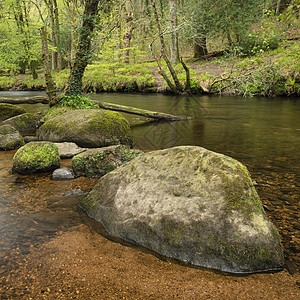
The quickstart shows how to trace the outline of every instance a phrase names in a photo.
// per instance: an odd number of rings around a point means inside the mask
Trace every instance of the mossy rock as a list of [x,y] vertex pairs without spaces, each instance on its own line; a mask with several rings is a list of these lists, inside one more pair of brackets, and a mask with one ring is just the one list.
[[21,134],[13,127],[9,125],[3,125],[1,126],[0,127],[0,150],[12,150],[17,149],[24,145],[25,143],[23,138]]
[[32,131],[36,130],[36,119],[34,115],[34,114],[29,113],[25,113],[8,119],[4,121],[3,120],[3,125],[10,125],[17,129],[17,130],[21,132],[24,131]]
[[138,244],[155,251],[162,255],[203,267],[207,267],[234,273],[249,273],[263,271],[278,270],[283,267],[283,252],[278,232],[266,215],[246,167],[239,162],[227,156],[210,151],[200,147],[188,146],[182,146],[163,150],[146,153],[123,165],[101,178],[89,195],[81,202],[81,206],[89,215],[101,223],[110,235]]
[[123,164],[131,160],[141,154],[142,152],[138,150],[131,150],[128,146],[122,145],[117,145],[113,146],[110,146],[97,149],[91,149],[84,152],[73,157],[72,162],[72,167],[74,172],[77,176],[100,177],[108,173]]
[[40,140],[58,142],[73,142],[82,147],[87,147],[96,148],[119,144],[132,145],[132,137],[129,123],[120,113],[109,111],[87,109],[89,110],[76,110],[70,111],[49,120],[38,129],[38,139]]
[[49,120],[56,117],[61,115],[69,111],[73,110],[73,109],[69,107],[55,106],[48,109],[44,116],[42,116],[40,120],[40,124],[43,124]]
[[2,121],[18,115],[26,113],[26,110],[23,108],[19,106],[11,104],[5,103],[0,103],[0,121]]
[[19,149],[15,154],[13,158],[13,166],[12,170],[17,173],[24,174],[30,174],[42,172],[47,172],[52,171],[60,167],[60,158],[58,148],[54,143],[44,142],[30,142]]

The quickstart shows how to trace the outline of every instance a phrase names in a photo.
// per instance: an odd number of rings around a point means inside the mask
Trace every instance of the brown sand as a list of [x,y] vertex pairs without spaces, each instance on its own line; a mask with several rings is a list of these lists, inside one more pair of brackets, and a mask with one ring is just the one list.
[[270,274],[256,274],[244,276],[237,276],[219,273],[214,271],[177,264],[176,262],[163,260],[146,250],[112,241],[101,235],[91,227],[81,224],[64,232],[60,232],[51,240],[34,250],[21,261],[18,268],[11,272],[9,276],[3,277],[0,291],[1,299],[300,299],[299,286],[299,275],[292,276],[286,271]]

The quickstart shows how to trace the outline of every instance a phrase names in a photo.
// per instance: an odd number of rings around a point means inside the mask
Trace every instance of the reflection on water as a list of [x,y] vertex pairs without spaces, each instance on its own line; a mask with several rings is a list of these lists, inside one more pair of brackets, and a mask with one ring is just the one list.
[[[228,155],[239,160],[247,166],[257,185],[257,189],[267,213],[282,235],[287,258],[299,263],[299,227],[297,210],[299,206],[299,165],[300,131],[299,125],[300,109],[300,102],[295,99],[269,99],[229,97],[176,97],[157,95],[103,94],[90,96],[95,101],[105,101],[183,116],[189,116],[189,120],[169,123],[157,122],[150,122],[144,118],[126,114],[122,114],[131,122],[135,149],[154,150],[180,145],[196,145]],[[0,273],[14,264],[11,258],[12,249],[18,253],[25,253],[45,238],[49,238],[59,230],[84,222],[84,215],[77,209],[77,204],[83,196],[79,194],[64,195],[69,191],[78,189],[89,192],[96,180],[81,178],[69,181],[51,181],[50,174],[26,176],[11,174],[13,151],[0,153]],[[14,97],[37,95],[42,93],[0,92],[0,96]],[[34,112],[47,109],[46,105],[39,104],[35,105],[21,105],[29,111]],[[65,160],[64,164],[71,163]]]

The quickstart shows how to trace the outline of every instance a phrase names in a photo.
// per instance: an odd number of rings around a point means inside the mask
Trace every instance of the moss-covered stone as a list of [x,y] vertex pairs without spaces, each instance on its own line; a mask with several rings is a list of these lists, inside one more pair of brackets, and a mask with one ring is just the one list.
[[2,121],[18,115],[26,113],[26,110],[23,108],[19,106],[11,104],[5,103],[0,103],[0,121]]
[[94,149],[88,150],[83,153],[77,155],[73,157],[72,162],[72,167],[74,172],[77,176],[100,177],[113,170],[123,164],[131,160],[143,152],[136,150],[130,150],[129,146],[121,145],[116,145],[112,146]]
[[24,140],[21,134],[13,127],[9,125],[4,125],[0,126],[0,150],[11,150],[16,149],[24,145]]
[[17,129],[17,130],[21,132],[24,131],[31,131],[36,130],[36,120],[34,115],[30,113],[25,113],[8,119],[4,121],[3,122],[4,125],[10,125]]
[[53,118],[61,115],[69,111],[74,110],[70,107],[54,106],[50,108],[49,108],[44,116],[40,119],[40,123],[42,124]]
[[81,206],[86,210],[89,215],[103,224],[109,234],[144,246],[161,254],[197,265],[237,273],[247,273],[281,269],[283,265],[283,253],[278,232],[271,222],[267,218],[246,167],[232,158],[199,147],[183,146],[143,154],[101,178],[90,194],[81,202]]
[[29,174],[41,172],[45,172],[52,171],[60,167],[60,158],[58,148],[54,143],[44,142],[30,142],[19,149],[15,154],[13,158],[13,172],[24,174]]
[[122,115],[116,112],[96,110],[75,110],[67,112],[48,121],[39,128],[38,135],[39,140],[47,140],[55,142],[73,142],[82,147],[90,147],[95,148],[119,144],[132,145],[132,137],[129,123]]

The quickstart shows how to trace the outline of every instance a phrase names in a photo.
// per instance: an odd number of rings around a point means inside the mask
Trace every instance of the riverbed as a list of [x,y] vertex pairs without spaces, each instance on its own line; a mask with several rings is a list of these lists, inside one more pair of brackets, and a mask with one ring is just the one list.
[[[155,122],[132,115],[124,114],[131,124],[134,140],[134,148],[150,151],[181,145],[196,145],[228,155],[242,162],[248,167],[267,214],[282,236],[286,259],[285,269],[280,273],[234,276],[213,271],[179,264],[138,247],[108,237],[100,225],[89,219],[76,205],[94,185],[98,179],[79,178],[69,181],[51,181],[51,174],[24,176],[10,173],[14,151],[0,152],[0,271],[1,281],[0,294],[2,299],[95,299],[247,299],[299,299],[299,275],[297,271],[300,261],[299,250],[299,169],[300,129],[299,125],[300,105],[299,99],[219,97],[186,97],[155,95],[123,94],[90,95],[92,100],[110,102],[189,117],[186,121],[167,123]],[[36,95],[41,93],[25,92],[1,92],[0,96],[16,97]],[[30,112],[44,111],[48,108],[44,104],[22,105]],[[70,166],[70,160],[63,160],[62,165]]]

